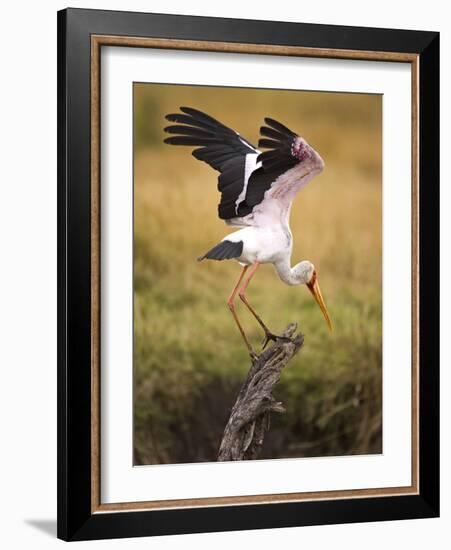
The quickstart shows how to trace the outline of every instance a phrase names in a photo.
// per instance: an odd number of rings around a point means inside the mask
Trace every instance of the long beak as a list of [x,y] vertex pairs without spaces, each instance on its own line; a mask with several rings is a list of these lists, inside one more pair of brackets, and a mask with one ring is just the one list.
[[330,331],[334,331],[333,330],[332,322],[330,317],[322,295],[318,281],[316,275],[307,285],[307,286],[315,299],[321,310],[329,327]]

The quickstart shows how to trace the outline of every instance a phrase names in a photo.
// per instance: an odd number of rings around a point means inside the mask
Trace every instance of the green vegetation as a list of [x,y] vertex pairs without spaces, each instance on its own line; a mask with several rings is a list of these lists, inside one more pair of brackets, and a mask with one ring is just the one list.
[[[281,331],[289,322],[296,321],[305,336],[305,346],[284,372],[276,397],[286,405],[286,415],[273,415],[262,458],[381,453],[382,346],[381,257],[381,100],[379,96],[344,94],[250,90],[135,84],[135,349],[134,440],[136,464],[167,463],[215,460],[224,425],[249,365],[247,353],[225,302],[241,270],[235,262],[196,262],[196,258],[232,230],[217,218],[216,172],[191,157],[189,148],[163,145],[164,113],[176,111],[180,105],[190,105],[204,110],[236,129],[256,144],[259,124],[265,115],[275,117],[303,135],[319,151],[326,163],[326,170],[301,192],[293,206],[291,222],[294,239],[293,263],[309,258],[317,267],[321,288],[334,323],[334,333],[330,335],[321,313],[305,287],[288,287],[279,281],[272,266],[263,266],[249,287],[248,298],[272,330]],[[237,310],[256,348],[264,335],[241,303]]]

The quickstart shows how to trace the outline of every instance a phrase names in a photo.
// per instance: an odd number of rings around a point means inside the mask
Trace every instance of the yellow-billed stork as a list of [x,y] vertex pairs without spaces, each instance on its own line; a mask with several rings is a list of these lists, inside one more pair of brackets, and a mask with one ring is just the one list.
[[289,285],[305,284],[313,295],[321,310],[330,329],[332,325],[319,285],[316,268],[310,261],[304,260],[291,267],[292,235],[289,224],[291,204],[298,191],[324,169],[324,163],[320,155],[301,137],[276,120],[265,117],[265,125],[260,128],[261,137],[257,146],[268,150],[262,152],[236,132],[205,113],[191,107],[180,107],[181,113],[167,114],[166,119],[175,124],[166,127],[165,131],[172,135],[164,140],[168,144],[196,147],[192,153],[195,158],[203,161],[219,172],[218,187],[221,197],[218,207],[218,217],[230,225],[242,228],[228,235],[218,244],[197,259],[200,261],[206,259],[216,260],[235,259],[243,266],[240,276],[227,301],[229,307],[251,356],[256,356],[235,311],[234,301],[237,294],[261,326],[265,334],[263,349],[270,340],[281,338],[271,332],[247,300],[245,292],[260,264],[272,263],[282,281]]

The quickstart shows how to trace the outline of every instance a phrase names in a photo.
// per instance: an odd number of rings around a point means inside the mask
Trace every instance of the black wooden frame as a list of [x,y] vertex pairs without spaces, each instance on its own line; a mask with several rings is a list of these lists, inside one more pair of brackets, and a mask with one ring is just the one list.
[[[91,10],[69,9],[58,12],[58,538],[74,540],[235,530],[413,518],[436,517],[439,513],[439,185],[439,34],[430,32],[349,27]],[[90,135],[90,37],[94,34],[212,41],[419,54],[420,63],[419,96],[419,159],[420,265],[419,304],[420,318],[419,454],[420,495],[209,507],[91,514],[91,347]]]

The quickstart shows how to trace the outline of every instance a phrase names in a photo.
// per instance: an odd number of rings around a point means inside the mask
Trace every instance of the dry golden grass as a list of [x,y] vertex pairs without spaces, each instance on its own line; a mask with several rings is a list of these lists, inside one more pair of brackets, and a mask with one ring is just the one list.
[[[319,310],[305,287],[289,287],[280,282],[272,266],[263,266],[249,288],[248,297],[272,330],[281,331],[288,322],[297,321],[305,335],[305,347],[284,375],[279,396],[288,406],[288,413],[277,418],[265,452],[270,457],[380,452],[381,436],[381,101],[378,96],[145,85],[135,85],[135,458],[138,463],[214,460],[222,429],[235,392],[248,365],[247,354],[225,302],[241,270],[235,262],[196,262],[196,258],[232,230],[216,217],[218,198],[215,171],[191,157],[189,148],[162,145],[165,113],[176,111],[180,105],[190,105],[212,114],[256,144],[259,126],[266,115],[280,120],[302,135],[319,151],[326,163],[325,171],[299,194],[292,209],[291,223],[294,240],[293,263],[309,258],[317,268],[322,290],[334,323],[335,331],[331,336]],[[244,309],[238,311],[256,348],[263,334]]]

